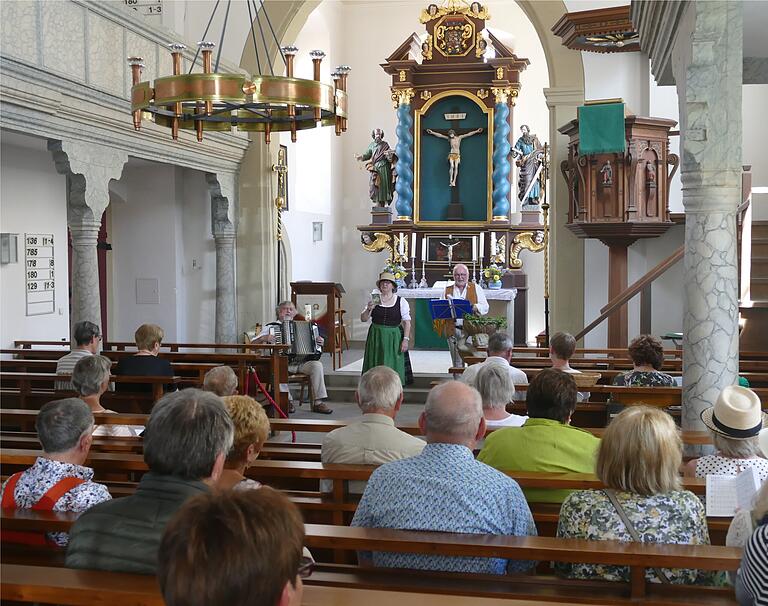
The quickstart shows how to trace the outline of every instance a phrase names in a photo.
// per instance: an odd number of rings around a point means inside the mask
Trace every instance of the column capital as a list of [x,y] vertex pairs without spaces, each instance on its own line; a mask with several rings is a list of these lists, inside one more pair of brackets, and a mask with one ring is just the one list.
[[90,144],[70,139],[48,141],[48,149],[52,154],[57,172],[68,177],[67,203],[68,207],[68,224],[90,219],[100,221],[103,213],[109,203],[109,184],[112,179],[120,179],[124,166],[128,160],[128,153],[110,147]]
[[576,87],[552,87],[543,89],[547,106],[551,109],[558,106],[578,106],[584,104],[584,89]]
[[211,211],[212,223],[211,228],[214,236],[230,233],[234,234],[236,231],[234,217],[234,209],[237,190],[236,176],[232,173],[206,173],[205,176],[211,198]]
[[410,105],[411,101],[415,97],[415,92],[413,88],[393,88],[391,90],[391,97],[393,104],[393,106],[396,110],[399,106],[406,105]]

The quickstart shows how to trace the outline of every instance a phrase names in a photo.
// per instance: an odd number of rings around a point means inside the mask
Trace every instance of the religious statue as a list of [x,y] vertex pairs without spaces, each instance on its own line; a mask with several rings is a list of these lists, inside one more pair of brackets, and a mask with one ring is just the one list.
[[536,135],[531,135],[528,125],[522,125],[520,129],[522,134],[515,143],[512,153],[516,156],[516,163],[519,168],[518,183],[518,197],[523,204],[538,205],[540,194],[539,166],[541,166],[539,155],[543,148]]
[[369,185],[369,194],[372,204],[384,208],[392,202],[394,189],[394,152],[383,138],[384,134],[383,129],[374,129],[372,133],[372,141],[366,151],[362,154],[356,154],[355,158],[359,161],[365,161],[365,168],[370,172]]
[[601,176],[601,186],[606,187],[613,185],[612,174],[612,168],[610,162],[606,161],[599,171]]
[[651,162],[646,162],[646,186],[649,188],[656,188],[656,168],[655,164]]
[[472,131],[459,135],[453,129],[449,129],[447,135],[430,129],[426,129],[427,133],[436,137],[448,140],[450,148],[448,156],[449,166],[449,187],[455,187],[459,169],[460,161],[460,146],[463,139],[474,135],[483,132],[483,128],[479,128]]

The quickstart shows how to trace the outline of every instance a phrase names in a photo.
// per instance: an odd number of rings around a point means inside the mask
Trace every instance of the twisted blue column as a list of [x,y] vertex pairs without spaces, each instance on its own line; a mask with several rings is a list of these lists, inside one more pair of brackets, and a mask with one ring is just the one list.
[[397,218],[405,218],[412,219],[413,211],[413,183],[414,179],[413,168],[413,147],[414,139],[411,131],[413,123],[410,104],[400,104],[397,110],[398,123],[396,131],[398,139],[395,151],[398,159],[396,163],[397,178],[396,187],[397,196],[396,207]]
[[493,206],[492,217],[508,217],[510,209],[510,186],[508,178],[510,171],[509,155],[511,147],[508,139],[510,130],[508,123],[509,109],[507,103],[496,103],[494,115],[494,131],[493,172],[492,177],[493,191],[492,196]]

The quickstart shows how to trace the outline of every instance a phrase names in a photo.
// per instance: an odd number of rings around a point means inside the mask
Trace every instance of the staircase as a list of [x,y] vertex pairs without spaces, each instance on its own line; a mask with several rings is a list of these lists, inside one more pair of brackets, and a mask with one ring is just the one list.
[[750,287],[751,291],[751,300],[756,301],[764,302],[768,301],[768,221],[752,221],[752,254]]
[[752,221],[750,293],[751,303],[740,306],[740,321],[743,327],[741,332],[739,345],[741,351],[761,351],[765,349],[768,332],[768,221]]

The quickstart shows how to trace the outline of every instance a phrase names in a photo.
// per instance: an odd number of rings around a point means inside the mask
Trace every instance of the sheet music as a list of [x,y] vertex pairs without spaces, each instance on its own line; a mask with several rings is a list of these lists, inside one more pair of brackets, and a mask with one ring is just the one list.
[[736,476],[724,475],[706,475],[706,515],[712,517],[732,517],[738,509],[751,509],[753,499],[760,485],[759,477],[756,468],[748,467]]

